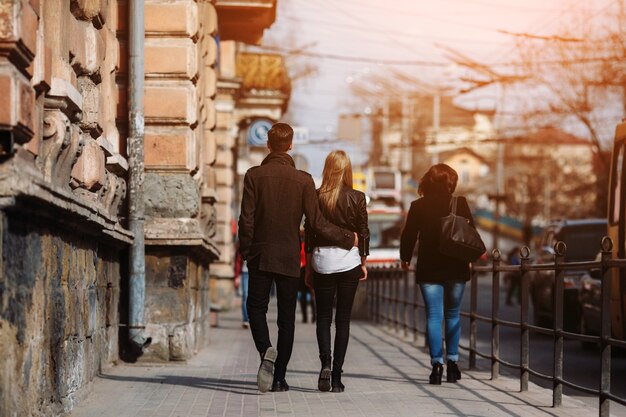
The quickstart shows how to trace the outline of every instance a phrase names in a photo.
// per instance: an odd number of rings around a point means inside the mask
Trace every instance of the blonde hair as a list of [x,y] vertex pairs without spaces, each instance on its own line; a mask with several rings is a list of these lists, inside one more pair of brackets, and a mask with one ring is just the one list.
[[332,214],[336,208],[337,202],[341,188],[345,186],[352,188],[353,184],[352,175],[352,168],[350,159],[344,151],[340,150],[336,150],[329,153],[325,161],[322,177],[322,183],[319,192],[319,200],[322,210],[327,214]]

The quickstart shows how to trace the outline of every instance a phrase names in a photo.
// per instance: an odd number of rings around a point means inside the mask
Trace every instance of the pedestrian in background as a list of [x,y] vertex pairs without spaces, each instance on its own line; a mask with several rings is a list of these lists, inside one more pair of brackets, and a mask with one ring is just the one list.
[[247,303],[248,289],[249,275],[247,265],[241,254],[237,248],[237,252],[235,260],[235,266],[236,288],[240,290],[242,301],[242,328],[247,329],[249,328],[249,320],[246,303]]
[[[506,305],[513,305],[514,296],[518,303],[520,303],[521,297],[521,271],[512,271],[505,274],[505,279],[507,282],[507,286]],[[510,264],[516,266],[521,264],[520,249],[517,245],[508,252],[507,257]]]
[[[350,318],[354,299],[359,281],[367,279],[366,259],[369,254],[369,233],[365,194],[352,188],[352,169],[350,159],[344,151],[333,151],[326,157],[321,187],[317,190],[320,206],[325,217],[336,225],[350,230],[358,234],[359,242],[358,248],[345,249],[338,247],[330,240],[311,229],[308,219],[305,223],[305,237],[307,256],[307,266],[306,283],[314,288],[318,316],[316,329],[321,365],[318,381],[319,390],[324,391],[343,392],[345,388],[341,380],[341,376],[349,339]],[[336,299],[335,326],[336,330],[333,353],[331,351],[331,327],[333,306]]]
[[[444,360],[441,329],[445,316],[445,334],[447,365],[447,382],[455,382],[462,378],[458,365],[458,347],[461,333],[460,306],[466,283],[470,278],[469,263],[440,253],[439,248],[441,233],[441,218],[451,213],[451,205],[459,174],[446,164],[436,164],[429,169],[420,181],[418,194],[422,197],[412,202],[401,236],[400,254],[403,268],[408,271],[417,240],[419,239],[415,277],[419,285],[425,302],[427,314],[427,334],[432,370],[429,380],[431,384],[441,384]],[[465,218],[474,226],[470,209],[464,197],[458,197],[457,214]]]
[[309,286],[307,286],[305,281],[306,267],[306,260],[305,245],[303,240],[301,247],[300,262],[300,277],[298,293],[302,318],[302,323],[308,323],[308,307],[310,304],[311,310],[311,322],[315,324],[316,318],[316,304],[314,294]]
[[[305,172],[297,170],[293,159],[286,153],[292,148],[293,130],[288,124],[277,123],[268,131],[268,147],[270,152],[260,165],[249,169],[245,174],[239,224],[239,239],[240,251],[249,268],[249,281],[247,307],[253,339],[261,358],[257,379],[258,388],[262,392],[271,391],[288,391],[289,387],[285,379],[286,371],[293,347],[295,315],[300,269],[300,225],[304,214],[313,230],[338,246],[348,250],[357,243],[355,234],[349,230],[335,226],[323,217],[320,210],[312,177]],[[278,350],[272,347],[266,318],[271,288],[275,282],[276,287],[278,311]]]

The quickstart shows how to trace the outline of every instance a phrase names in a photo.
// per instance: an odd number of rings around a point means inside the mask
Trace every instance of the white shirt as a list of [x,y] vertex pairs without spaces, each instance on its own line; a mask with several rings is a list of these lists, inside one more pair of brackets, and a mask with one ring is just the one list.
[[357,247],[353,247],[349,250],[334,246],[330,247],[318,247],[314,248],[311,259],[313,269],[320,274],[330,274],[348,271],[353,269],[356,267],[361,265],[361,258]]

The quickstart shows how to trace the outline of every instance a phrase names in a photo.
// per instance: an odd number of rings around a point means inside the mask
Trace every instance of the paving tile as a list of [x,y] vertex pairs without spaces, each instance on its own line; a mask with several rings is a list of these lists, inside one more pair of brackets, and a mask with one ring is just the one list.
[[[220,328],[212,329],[211,345],[187,362],[148,366],[124,364],[106,370],[96,379],[90,397],[72,411],[71,417],[138,417],[185,416],[189,417],[314,416],[397,417],[423,415],[472,416],[581,416],[597,415],[597,410],[589,408],[580,400],[565,396],[561,408],[551,408],[551,391],[530,384],[529,392],[519,394],[517,380],[504,376],[495,381],[490,381],[488,371],[464,371],[465,359],[460,360],[464,377],[458,384],[428,385],[430,367],[427,352],[401,340],[384,328],[356,321],[351,327],[351,338],[342,381],[346,386],[346,393],[323,393],[316,390],[319,363],[314,325],[297,323],[294,349],[286,379],[292,388],[289,392],[260,394],[255,387],[258,359],[249,330],[240,328],[239,310],[220,316]],[[275,309],[273,305],[268,321],[275,337]]]

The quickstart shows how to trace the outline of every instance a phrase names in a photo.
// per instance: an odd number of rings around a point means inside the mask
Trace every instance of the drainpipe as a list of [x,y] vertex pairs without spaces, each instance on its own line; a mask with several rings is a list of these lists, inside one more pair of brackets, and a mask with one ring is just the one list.
[[129,341],[137,347],[142,348],[150,344],[151,339],[145,337],[144,331],[145,277],[145,246],[144,237],[145,207],[143,191],[144,177],[144,108],[143,104],[144,84],[144,15],[143,0],[129,0],[129,76],[128,80],[129,100],[129,131],[127,144],[129,165],[129,228],[134,235],[134,241],[130,251],[129,306]]

